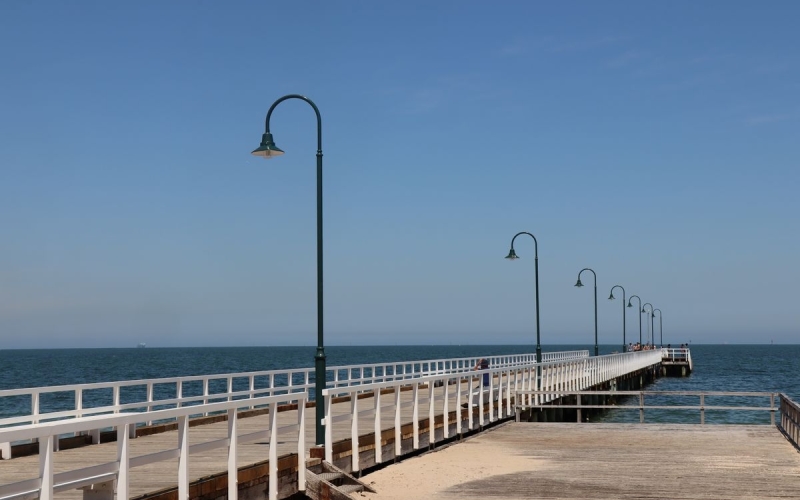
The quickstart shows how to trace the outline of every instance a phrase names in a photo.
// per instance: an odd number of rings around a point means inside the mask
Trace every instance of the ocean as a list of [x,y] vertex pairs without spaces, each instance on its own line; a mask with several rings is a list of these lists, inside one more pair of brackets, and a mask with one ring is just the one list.
[[[113,381],[312,367],[315,346],[305,347],[234,347],[47,349],[0,351],[0,390],[5,389]],[[800,402],[800,345],[761,345],[690,345],[695,371],[687,378],[663,378],[648,386],[647,390],[684,391],[729,391],[782,392]],[[447,345],[443,346],[326,346],[327,366],[528,353],[536,350],[531,345]],[[663,410],[651,410],[646,413],[647,422],[699,422],[698,413]],[[718,421],[748,423],[770,418],[758,412],[707,412],[706,422]],[[41,411],[47,412],[73,405],[74,396],[67,392],[42,396]],[[0,419],[30,408],[30,398],[0,398]],[[616,410],[599,417],[605,421],[639,421],[638,411],[633,410]],[[109,392],[94,394],[86,392],[83,405],[90,407],[110,404]],[[666,400],[652,398],[647,404],[698,404],[698,397]],[[705,404],[764,404],[765,400],[712,399]],[[577,345],[545,345],[543,352],[585,349],[593,350],[593,346]],[[144,399],[141,394],[134,390],[121,394],[122,402]],[[602,345],[601,354],[619,351],[619,345]],[[170,388],[157,389],[157,397],[169,397]],[[184,397],[200,390],[198,383],[196,388],[185,388]],[[225,390],[212,385],[211,393]]]

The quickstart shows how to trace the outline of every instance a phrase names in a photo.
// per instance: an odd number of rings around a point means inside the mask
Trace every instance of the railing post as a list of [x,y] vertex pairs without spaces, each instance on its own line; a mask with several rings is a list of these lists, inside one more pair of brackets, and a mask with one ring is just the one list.
[[775,394],[771,392],[770,397],[770,423],[773,427],[775,424]]
[[189,438],[188,434],[189,430],[188,415],[178,416],[178,447],[179,451],[178,466],[178,500],[189,500],[189,468],[188,464],[189,460]]
[[[332,415],[332,404],[333,394],[323,394],[325,407],[325,419],[324,423],[325,429],[325,460],[333,464],[332,451],[333,428]],[[319,402],[315,403],[319,405]]]
[[577,410],[577,422],[580,423],[582,422],[582,407],[581,409],[582,404],[581,399],[581,395],[577,393],[577,400],[576,402],[578,407]]
[[298,400],[298,446],[298,490],[302,492],[306,491],[306,468],[305,431],[305,416],[306,400],[304,395],[302,398]]
[[640,391],[639,396],[640,416],[640,423],[644,423],[645,422],[644,411],[644,393]]
[[462,399],[462,377],[457,375],[456,380],[456,402],[455,406],[456,412],[456,427],[455,429],[456,435],[460,435],[462,432]]
[[[269,407],[269,419],[270,423],[269,436],[269,446],[268,459],[269,465],[268,469],[269,479],[269,500],[277,500],[278,496],[278,445],[277,430],[278,432],[278,421],[277,402],[272,402]],[[182,498],[178,500],[187,500]]]
[[413,386],[412,428],[413,432],[412,439],[412,447],[414,450],[419,449],[419,400],[418,396],[419,388],[419,383],[415,382]]
[[[146,394],[148,404],[147,409],[148,412],[152,411],[152,404],[154,396],[154,384],[151,382],[149,382],[146,389],[147,395]],[[152,425],[152,421],[149,420],[145,422],[147,426]],[[99,441],[99,432],[98,434],[98,443]]]
[[402,453],[402,440],[401,417],[401,385],[397,384],[394,388],[394,404],[395,408],[394,421],[394,427],[395,453],[394,452],[395,461]]
[[[237,460],[238,438],[238,430],[237,413],[235,408],[230,408],[227,413],[228,423],[228,458],[227,462],[228,480],[228,496],[227,500],[237,500],[238,496],[238,473]],[[303,460],[298,459],[298,467],[303,466]],[[305,431],[300,427],[300,434]],[[301,454],[298,458],[302,458]],[[298,406],[298,412],[300,411]]]
[[705,425],[705,419],[704,398],[704,394],[700,394],[700,421],[701,425]]
[[449,436],[449,401],[450,393],[449,384],[450,380],[445,378],[443,386],[444,395],[443,404],[443,439],[447,439]]
[[[206,377],[202,379],[203,387],[203,397],[204,395],[203,402],[204,404],[208,404],[209,400],[209,377]],[[208,412],[204,412],[203,415],[206,416],[208,415]]]
[[435,424],[434,426],[435,418],[435,382],[432,380],[428,380],[428,387],[429,400],[428,409],[428,421],[429,447],[433,446],[435,442]]
[[39,440],[39,475],[41,482],[39,496],[39,500],[53,500],[54,474],[53,462],[54,456],[54,439],[57,439],[57,436],[50,435]]
[[358,423],[358,392],[350,392],[351,400],[351,470],[355,472],[360,470],[359,461],[359,446]]
[[382,436],[381,413],[381,389],[374,389],[374,412],[375,416],[374,423],[374,444],[375,448],[374,455],[376,464],[382,463]]
[[129,497],[129,460],[130,434],[129,427],[134,424],[126,424],[117,427],[117,457],[118,469],[116,481],[116,496],[117,500],[127,500]]

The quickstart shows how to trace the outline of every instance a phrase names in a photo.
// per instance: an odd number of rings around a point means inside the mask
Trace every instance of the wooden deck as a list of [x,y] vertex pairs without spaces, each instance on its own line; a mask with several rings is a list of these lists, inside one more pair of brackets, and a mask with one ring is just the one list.
[[493,498],[515,499],[783,499],[800,497],[800,454],[774,426],[636,424],[509,423],[457,444],[393,465],[361,478],[377,490],[376,494],[360,494],[359,498],[382,500]]

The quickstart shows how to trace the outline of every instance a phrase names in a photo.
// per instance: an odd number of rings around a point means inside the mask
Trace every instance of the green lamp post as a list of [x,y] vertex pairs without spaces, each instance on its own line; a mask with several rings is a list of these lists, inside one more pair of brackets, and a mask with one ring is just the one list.
[[[629,298],[627,307],[631,309],[632,305],[631,302],[634,297],[638,300],[638,304],[637,311],[641,310],[642,306],[641,300],[639,296],[638,295],[634,295]],[[641,312],[639,315],[639,344],[641,347],[642,343],[642,329]]]
[[614,285],[610,291],[609,300],[614,300],[613,291],[616,288],[621,288],[623,295],[622,307],[623,317],[623,338],[622,351],[624,354],[627,350],[626,331],[626,304],[625,289],[620,285]]
[[594,319],[595,329],[594,342],[595,340],[594,349],[594,355],[599,356],[598,335],[597,306],[597,287],[596,274],[591,268],[585,268],[580,271],[578,275],[578,279],[575,285],[577,287],[582,287],[583,285],[580,279],[582,272],[586,271],[590,271],[594,276]]
[[276,146],[270,131],[270,118],[276,106],[285,100],[298,99],[306,102],[313,108],[317,119],[317,145],[316,160],[317,182],[317,324],[317,346],[315,356],[315,397],[316,419],[316,445],[324,445],[324,429],[322,423],[325,412],[322,392],[326,385],[326,358],[324,350],[323,317],[323,224],[322,185],[322,128],[321,117],[318,107],[308,98],[298,94],[288,94],[275,101],[268,110],[265,122],[265,132],[262,136],[261,144],[251,154],[267,159],[282,155],[284,152]]
[[648,302],[643,305],[641,312],[643,313],[647,313],[646,309],[645,311],[645,306],[650,306],[650,311],[649,315],[651,320],[650,331],[650,335],[651,336],[650,341],[652,346],[654,343],[654,338],[653,319],[655,315],[654,316],[653,309],[654,311],[653,306],[652,304]]
[[655,308],[653,312],[658,312],[659,314],[659,318],[660,330],[659,328],[660,334],[660,346],[663,347],[663,321],[662,312],[659,308]]
[[536,320],[536,359],[537,363],[541,363],[542,359],[542,354],[540,340],[539,300],[538,264],[538,242],[534,235],[528,232],[519,232],[511,239],[511,247],[506,259],[515,260],[519,258],[515,252],[514,247],[514,242],[517,237],[524,234],[529,236],[534,240],[535,248],[535,258],[534,262],[535,272],[535,298]]

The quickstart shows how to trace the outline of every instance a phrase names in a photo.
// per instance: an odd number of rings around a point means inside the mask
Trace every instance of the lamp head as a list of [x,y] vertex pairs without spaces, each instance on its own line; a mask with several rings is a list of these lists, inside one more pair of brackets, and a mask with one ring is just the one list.
[[627,307],[630,308],[632,307],[631,301],[629,300]]
[[508,255],[504,258],[511,260],[515,260],[519,258],[515,252],[516,251],[512,248],[511,248]]
[[644,313],[646,313],[646,310],[643,306],[641,312]]
[[583,285],[580,279],[579,277],[575,285],[573,286],[578,287],[582,287]]
[[611,292],[608,298],[608,300],[613,300],[616,298],[613,296],[613,292]]
[[262,138],[261,145],[250,154],[267,159],[284,154],[284,151],[278,148],[275,144],[271,133],[263,133]]

